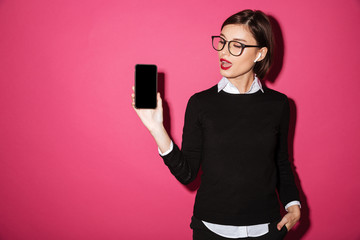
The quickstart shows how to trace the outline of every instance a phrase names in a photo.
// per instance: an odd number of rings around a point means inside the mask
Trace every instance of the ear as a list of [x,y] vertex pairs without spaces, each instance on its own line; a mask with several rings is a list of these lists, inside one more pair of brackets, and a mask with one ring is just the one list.
[[260,62],[261,61],[266,57],[268,51],[267,47],[262,47],[258,52],[258,54],[262,54],[261,55],[257,60],[256,62]]

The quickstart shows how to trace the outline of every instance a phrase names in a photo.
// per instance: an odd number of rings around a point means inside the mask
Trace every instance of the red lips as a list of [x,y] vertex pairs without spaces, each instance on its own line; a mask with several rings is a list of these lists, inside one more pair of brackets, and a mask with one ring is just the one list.
[[226,70],[230,68],[231,68],[232,64],[231,62],[225,59],[221,58],[220,61],[221,65],[221,69]]

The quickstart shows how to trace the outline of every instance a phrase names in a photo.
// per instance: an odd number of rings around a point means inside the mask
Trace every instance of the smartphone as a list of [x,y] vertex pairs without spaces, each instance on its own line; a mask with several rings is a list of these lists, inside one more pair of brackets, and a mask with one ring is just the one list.
[[157,66],[152,64],[136,64],[135,67],[135,107],[140,108],[155,109],[157,105],[157,79],[158,75],[157,70]]

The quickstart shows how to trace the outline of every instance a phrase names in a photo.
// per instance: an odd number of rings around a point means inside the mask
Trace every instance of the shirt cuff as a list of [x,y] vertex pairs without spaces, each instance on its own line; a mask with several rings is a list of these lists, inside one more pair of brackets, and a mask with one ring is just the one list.
[[301,205],[299,201],[293,201],[289,202],[285,207],[285,210],[288,211],[287,209],[291,206],[295,205],[299,205],[300,209],[301,207]]
[[163,156],[161,157],[165,156],[170,153],[173,149],[173,143],[171,140],[170,147],[166,152],[162,153],[158,147],[158,151],[160,155],[161,156]]

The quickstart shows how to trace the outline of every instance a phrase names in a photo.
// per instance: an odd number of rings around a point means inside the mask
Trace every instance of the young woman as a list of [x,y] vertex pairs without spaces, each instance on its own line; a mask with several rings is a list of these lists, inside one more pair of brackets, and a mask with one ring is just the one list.
[[[183,184],[187,184],[194,180],[201,164],[202,168],[201,184],[197,192],[191,224],[193,231],[193,239],[201,240],[222,239],[282,239],[300,218],[300,205],[298,192],[288,158],[287,144],[289,121],[289,104],[286,95],[262,86],[260,81],[267,72],[271,64],[273,49],[273,38],[270,23],[267,16],[261,11],[244,10],[229,17],[222,25],[220,35],[212,37],[213,48],[218,51],[219,57],[220,72],[223,77],[216,85],[204,91],[194,94],[190,99],[186,109],[181,150],[169,137],[163,125],[162,101],[159,93],[157,109],[135,109],[134,104],[134,92],[132,96],[134,109],[157,143],[160,154],[173,175]],[[288,213],[281,219],[277,191],[281,202]]]

